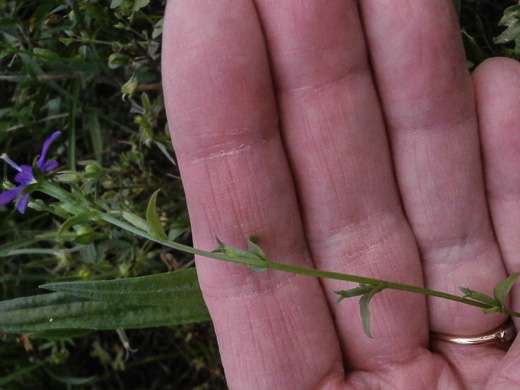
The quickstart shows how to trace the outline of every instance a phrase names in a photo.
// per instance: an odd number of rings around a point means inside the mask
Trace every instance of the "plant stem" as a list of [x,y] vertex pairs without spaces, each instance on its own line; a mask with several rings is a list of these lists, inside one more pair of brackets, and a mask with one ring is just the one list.
[[[437,297],[485,309],[493,308],[493,305],[460,296],[416,286],[392,282],[378,279],[309,268],[263,260],[252,257],[241,257],[218,253],[205,251],[157,237],[114,216],[98,210],[75,204],[75,208],[80,212],[88,212],[95,213],[99,219],[135,234],[141,237],[167,247],[187,253],[223,261],[241,264],[256,268],[277,270],[314,277],[353,282],[366,285],[378,286],[382,289],[388,289],[404,291]],[[73,195],[48,181],[38,182],[38,190],[67,203],[74,202],[75,199]],[[520,313],[506,308],[501,308],[501,312],[513,316],[520,317]]]

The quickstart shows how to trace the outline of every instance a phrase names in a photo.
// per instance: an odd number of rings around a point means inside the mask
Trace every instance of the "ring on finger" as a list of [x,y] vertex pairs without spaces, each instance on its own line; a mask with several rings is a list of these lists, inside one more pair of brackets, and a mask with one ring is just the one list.
[[512,340],[516,335],[516,329],[511,319],[509,319],[501,325],[491,331],[472,336],[455,335],[444,333],[431,332],[431,337],[433,340],[463,345],[489,345],[506,343]]

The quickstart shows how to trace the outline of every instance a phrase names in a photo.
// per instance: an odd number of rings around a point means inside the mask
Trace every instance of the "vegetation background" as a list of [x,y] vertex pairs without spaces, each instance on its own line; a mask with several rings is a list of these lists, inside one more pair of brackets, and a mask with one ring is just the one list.
[[[165,0],[38,0],[0,0],[0,150],[17,162],[30,163],[47,137],[57,129],[65,132],[52,147],[52,154],[69,173],[62,179],[88,193],[107,210],[124,210],[143,215],[152,192],[161,189],[158,206],[169,238],[187,244],[191,243],[189,223],[182,187],[168,133],[161,90],[160,61],[162,25]],[[66,338],[42,339],[25,334],[0,333],[0,389],[226,389],[225,382],[211,323],[201,323],[170,327],[117,331],[101,331]],[[137,238],[129,233],[110,226],[97,227],[94,231],[87,226],[57,236],[63,220],[51,212],[28,210],[23,216],[10,206],[0,208],[0,301],[42,293],[38,285],[52,281],[111,279],[161,273],[193,266],[192,257]],[[516,1],[492,0],[457,0],[469,69],[473,68],[488,57],[506,55],[520,60],[520,4]],[[1,177],[13,179],[13,171],[6,163],[0,166]]]

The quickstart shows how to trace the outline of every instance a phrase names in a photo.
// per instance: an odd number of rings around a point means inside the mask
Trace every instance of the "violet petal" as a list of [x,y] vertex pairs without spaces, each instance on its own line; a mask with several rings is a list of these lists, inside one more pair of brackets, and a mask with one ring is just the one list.
[[51,171],[55,169],[59,166],[58,162],[55,160],[48,160],[50,161],[45,161],[42,171],[44,173]]
[[34,179],[33,170],[31,166],[26,165],[22,165],[20,166],[21,170],[20,173],[19,173],[15,176],[14,181],[19,184],[26,184],[31,183]]
[[29,201],[30,193],[25,193],[17,200],[16,207],[19,212],[23,214],[25,211],[27,207]]
[[3,206],[12,201],[15,199],[23,187],[19,186],[15,188],[4,192],[0,194],[0,206]]
[[50,135],[51,136],[45,140],[42,149],[40,156],[37,162],[37,167],[38,165],[39,169],[43,171],[42,165],[43,166],[44,165],[46,153],[52,142],[60,135],[61,135],[61,131],[57,131]]
[[21,168],[4,153],[1,156],[0,154],[0,159],[4,160],[5,162],[18,171],[21,171]]

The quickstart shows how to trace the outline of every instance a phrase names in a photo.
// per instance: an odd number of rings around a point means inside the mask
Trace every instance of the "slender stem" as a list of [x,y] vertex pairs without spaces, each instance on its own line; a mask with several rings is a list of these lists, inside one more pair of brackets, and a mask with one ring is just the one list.
[[[205,251],[157,237],[114,216],[95,209],[77,205],[81,212],[91,212],[96,214],[101,220],[126,230],[148,240],[153,241],[167,247],[187,253],[223,261],[241,264],[262,269],[271,269],[314,277],[345,281],[368,285],[377,286],[383,289],[391,289],[432,296],[457,302],[485,309],[493,308],[493,305],[460,296],[416,286],[398,283],[372,278],[315,269],[263,260],[253,257],[243,257],[233,256],[225,254]],[[43,192],[60,200],[66,202],[74,201],[73,195],[59,187],[46,181],[39,184],[38,189]],[[513,316],[520,317],[520,313],[504,308],[500,311]]]

